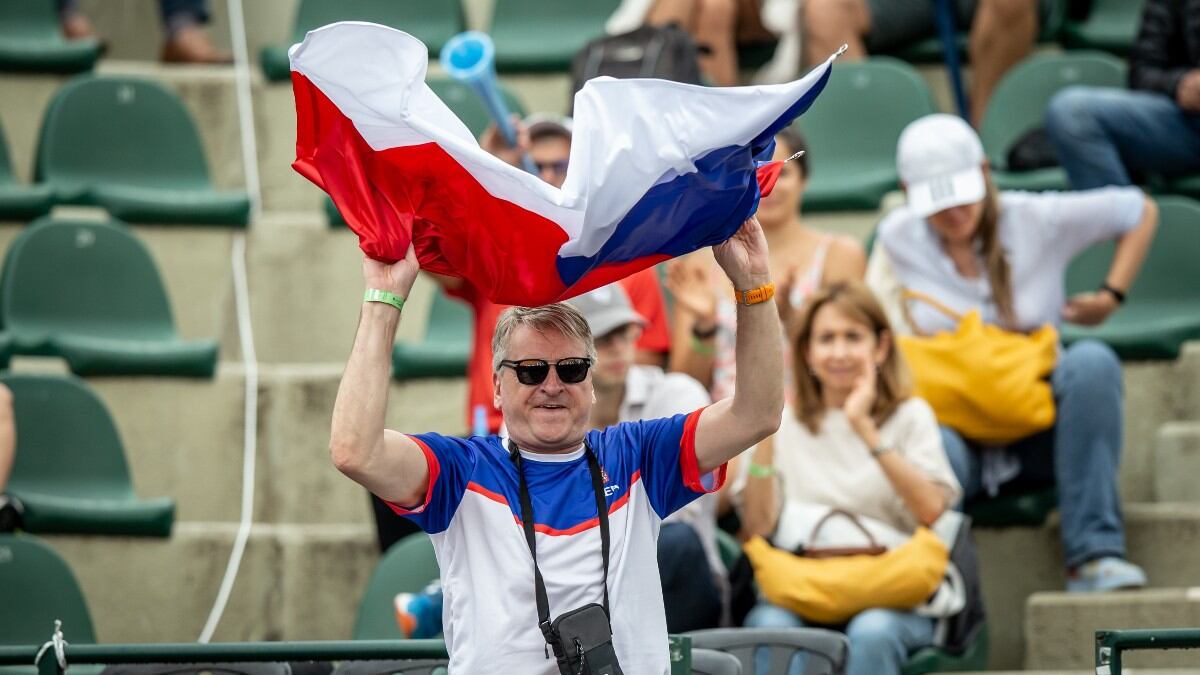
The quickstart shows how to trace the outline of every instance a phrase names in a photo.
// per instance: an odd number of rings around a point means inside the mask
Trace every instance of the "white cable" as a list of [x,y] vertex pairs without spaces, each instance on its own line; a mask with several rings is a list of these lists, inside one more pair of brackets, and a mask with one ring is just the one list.
[[[242,499],[239,526],[224,576],[215,601],[198,641],[209,643],[222,617],[234,584],[252,527],[256,469],[258,368],[253,336],[246,266],[246,235],[238,232],[233,239],[231,258],[238,332],[244,367],[245,393],[242,487]],[[245,180],[252,208],[251,223],[257,221],[261,211],[261,200],[248,58],[241,0],[227,0],[235,65],[236,83]]]

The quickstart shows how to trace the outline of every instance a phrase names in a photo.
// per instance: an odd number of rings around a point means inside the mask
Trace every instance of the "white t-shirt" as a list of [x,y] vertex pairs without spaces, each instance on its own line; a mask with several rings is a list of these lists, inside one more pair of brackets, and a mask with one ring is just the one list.
[[[703,408],[711,403],[708,392],[695,378],[682,373],[667,373],[655,366],[634,364],[626,376],[625,395],[618,415],[621,422],[660,418]],[[696,532],[702,544],[717,587],[724,597],[728,591],[728,579],[716,542],[716,518],[719,499],[715,493],[707,493],[665,518],[664,523],[680,522],[691,526]]]
[[[1143,216],[1144,194],[1137,187],[1111,187],[1077,192],[1001,192],[998,234],[1010,265],[1017,329],[1031,331],[1045,324],[1059,325],[1065,300],[1064,277],[1069,264],[1077,255],[1095,243],[1118,238],[1133,229]],[[894,278],[903,287],[930,295],[960,313],[979,308],[986,323],[1000,323],[986,272],[972,279],[960,275],[926,219],[918,217],[905,205],[890,212],[878,226],[877,249],[886,252]],[[907,305],[915,328],[924,334],[955,329],[955,322],[945,314],[919,301]],[[1097,287],[1105,280],[1096,279]]]
[[[866,445],[852,428],[844,412],[835,409],[824,412],[818,434],[813,434],[796,417],[794,411],[787,408],[775,438],[774,465],[778,473],[783,499],[841,509],[883,522],[905,533],[914,532],[918,523]],[[918,470],[942,488],[948,505],[958,501],[961,490],[945,453],[933,411],[923,399],[912,397],[902,403],[879,429],[881,445],[896,451]],[[745,487],[744,474],[734,488],[740,494]]]
[[[444,592],[443,624],[452,675],[501,671],[534,675],[553,675],[558,669],[538,627],[532,560],[522,526],[516,469],[498,435],[463,439],[431,434],[410,436],[423,450],[431,474],[425,502],[411,510],[392,504],[393,511],[410,518],[432,537]],[[625,673],[668,675],[670,669],[665,615],[657,561],[657,536],[662,519],[724,482],[726,467],[701,477],[694,449],[699,410],[691,414],[617,425],[585,435],[596,453],[603,473],[611,536],[609,583],[614,646]],[[535,521],[538,562],[547,589],[551,618],[603,599],[601,545],[595,499],[587,460],[582,449],[562,455],[523,454]]]

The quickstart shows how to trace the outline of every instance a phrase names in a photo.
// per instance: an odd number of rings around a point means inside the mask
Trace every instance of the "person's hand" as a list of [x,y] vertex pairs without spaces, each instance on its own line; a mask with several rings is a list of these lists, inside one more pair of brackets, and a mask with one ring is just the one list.
[[1100,324],[1113,312],[1120,306],[1113,294],[1103,291],[1096,291],[1077,294],[1070,298],[1062,309],[1062,316],[1065,321],[1086,326],[1095,326]]
[[674,259],[668,263],[666,285],[678,307],[693,316],[694,325],[705,331],[716,323],[718,299],[709,271],[709,266],[706,261],[700,264],[682,259]]
[[411,242],[404,258],[390,265],[364,255],[362,265],[364,281],[368,289],[377,289],[389,292],[407,300],[420,268],[413,244]]
[[856,378],[853,389],[844,402],[842,409],[851,425],[861,436],[866,429],[874,427],[871,411],[877,397],[876,388],[876,370],[873,363],[865,366],[865,371]]
[[771,282],[768,257],[768,248],[764,232],[756,217],[750,216],[730,239],[713,247],[715,258],[732,283],[737,291],[750,290]]
[[522,156],[529,151],[531,144],[528,132],[518,116],[514,114],[511,118],[512,125],[517,133],[517,147],[510,146],[494,121],[491,123],[481,136],[479,142],[482,149],[511,165],[519,167],[522,161]]
[[1200,112],[1200,68],[1191,70],[1185,74],[1178,84],[1176,91],[1176,99],[1181,108],[1188,112]]

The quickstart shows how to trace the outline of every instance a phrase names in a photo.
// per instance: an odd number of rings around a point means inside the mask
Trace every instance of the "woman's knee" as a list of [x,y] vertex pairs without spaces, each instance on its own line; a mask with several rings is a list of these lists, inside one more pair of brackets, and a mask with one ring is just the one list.
[[761,600],[747,615],[744,623],[745,627],[766,628],[783,628],[804,627],[804,621],[796,614],[788,610]]
[[738,7],[737,0],[698,0],[696,24],[698,32],[713,36],[732,37],[735,32]]
[[846,634],[854,651],[867,650],[875,652],[888,651],[904,652],[905,650],[897,624],[897,612],[893,610],[877,608],[863,611],[854,617],[846,626]]
[[1118,357],[1108,345],[1096,340],[1083,340],[1073,344],[1062,353],[1053,377],[1064,387],[1080,387],[1091,388],[1107,386],[1121,387],[1122,380],[1121,365]]
[[1097,91],[1091,87],[1075,85],[1060,90],[1052,97],[1047,107],[1045,118],[1047,131],[1054,136],[1067,137],[1077,137],[1085,134],[1088,127],[1094,124],[1092,116]]

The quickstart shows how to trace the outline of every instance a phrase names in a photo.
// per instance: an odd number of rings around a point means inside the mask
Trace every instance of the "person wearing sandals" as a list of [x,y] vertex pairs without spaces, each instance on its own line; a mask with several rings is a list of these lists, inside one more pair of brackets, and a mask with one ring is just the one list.
[[[959,118],[938,113],[912,122],[899,137],[897,164],[909,203],[889,213],[880,223],[867,281],[892,310],[892,321],[922,335],[955,329],[955,320],[926,303],[904,304],[898,297],[906,289],[930,296],[959,314],[979,309],[985,322],[1022,333],[1064,321],[1097,326],[1121,305],[1152,241],[1157,224],[1157,205],[1139,189],[1129,187],[1058,193],[998,192],[991,180],[981,143],[975,132]],[[1146,585],[1145,572],[1125,559],[1126,545],[1117,479],[1123,434],[1123,400],[1120,362],[1110,347],[1096,340],[1081,340],[1062,350],[1050,380],[1057,408],[1054,427],[1003,447],[981,447],[949,429],[943,429],[944,444],[968,500],[1053,486],[1058,492],[1068,591],[1102,591]],[[1108,240],[1116,241],[1113,264],[1105,278],[1096,280],[1097,291],[1065,297],[1064,276],[1072,259],[1093,244]]]
[[[785,410],[779,432],[753,449],[748,465],[734,488],[740,503],[744,534],[769,538],[777,532],[785,502],[824,506],[881,523],[908,537],[920,526],[929,526],[959,499],[960,488],[943,449],[937,422],[928,403],[911,395],[906,369],[896,348],[884,311],[865,284],[854,282],[834,284],[811,296],[796,327],[793,340],[794,381],[793,404]],[[877,607],[856,614],[846,625],[833,627],[844,631],[851,642],[847,675],[897,675],[910,653],[935,642],[935,619],[915,612]],[[745,625],[760,628],[802,627],[809,623],[793,612],[761,599],[745,620]]]

